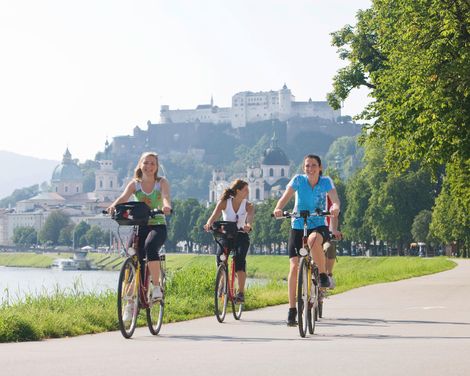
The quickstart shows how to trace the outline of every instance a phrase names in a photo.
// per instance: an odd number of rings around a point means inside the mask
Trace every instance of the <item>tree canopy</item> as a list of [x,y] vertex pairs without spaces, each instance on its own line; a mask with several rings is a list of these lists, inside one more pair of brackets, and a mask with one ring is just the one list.
[[[347,66],[339,71],[334,79],[333,90],[327,97],[331,105],[337,109],[355,87],[369,87],[372,101],[358,117],[370,121],[363,134],[363,139],[380,146],[384,171],[406,175],[418,165],[431,168],[435,179],[444,181],[442,187],[438,184],[434,193],[438,195],[432,212],[431,235],[445,242],[453,241],[469,247],[469,226],[470,112],[470,2],[466,0],[373,0],[371,8],[357,14],[356,26],[347,25],[342,29],[332,34],[332,43],[337,47],[340,57],[348,62]],[[371,191],[370,207],[380,205],[387,209],[387,202]],[[382,194],[387,196],[394,191],[396,182],[390,181],[384,185]],[[402,176],[399,188],[412,189],[407,183],[407,178]],[[415,187],[415,198],[421,199],[420,188]],[[396,226],[390,221],[387,225],[387,232]],[[377,226],[373,231],[385,234]],[[429,209],[427,204],[421,206],[421,210]],[[416,176],[412,180],[419,178],[419,172],[415,169]],[[389,215],[395,209],[388,207]],[[374,183],[368,187],[381,186]],[[357,227],[346,227],[348,231]]]
[[468,160],[470,153],[469,143],[470,93],[470,3],[465,0],[374,0],[370,9],[358,13],[356,27],[348,25],[333,35],[333,44],[339,48],[340,57],[349,61],[349,65],[339,71],[334,80],[334,91],[328,95],[330,103],[337,108],[353,89],[362,86],[370,88],[373,101],[365,110],[361,117],[372,121],[367,134],[379,142],[384,142],[387,164],[391,168],[406,169],[415,160],[434,166],[451,161]]

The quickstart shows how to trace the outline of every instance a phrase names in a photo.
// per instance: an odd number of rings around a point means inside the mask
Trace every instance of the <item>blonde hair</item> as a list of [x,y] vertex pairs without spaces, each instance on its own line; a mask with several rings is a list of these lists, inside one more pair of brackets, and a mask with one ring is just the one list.
[[236,180],[232,182],[231,186],[229,188],[225,189],[222,195],[221,200],[226,200],[232,196],[235,196],[237,192],[238,191],[242,189],[249,184],[245,181],[241,179],[236,179]]
[[143,171],[142,173],[141,165],[143,161],[146,157],[151,156],[155,158],[156,160],[156,164],[157,168],[155,172],[155,177],[154,175],[155,180],[159,180],[158,175],[159,165],[158,154],[154,152],[144,152],[141,156],[134,171],[134,179],[140,182],[142,181]]

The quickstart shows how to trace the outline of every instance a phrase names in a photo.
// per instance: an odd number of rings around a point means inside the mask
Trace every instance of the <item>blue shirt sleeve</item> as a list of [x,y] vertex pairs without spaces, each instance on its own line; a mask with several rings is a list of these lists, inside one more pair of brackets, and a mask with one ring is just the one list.
[[293,191],[298,191],[300,183],[299,178],[300,175],[295,175],[290,181],[287,185],[287,187],[290,187],[295,190]]
[[324,179],[325,184],[325,188],[326,192],[330,191],[330,190],[335,188],[335,186],[333,180],[329,177],[323,177]]

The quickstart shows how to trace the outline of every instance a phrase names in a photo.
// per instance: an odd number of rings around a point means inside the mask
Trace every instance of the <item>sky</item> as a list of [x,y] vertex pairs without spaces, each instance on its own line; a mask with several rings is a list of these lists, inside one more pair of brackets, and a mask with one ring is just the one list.
[[[147,130],[147,121],[159,122],[160,105],[169,105],[171,109],[193,109],[199,104],[209,104],[211,96],[219,107],[230,106],[232,96],[237,92],[278,90],[286,83],[298,101],[326,100],[326,94],[332,90],[332,77],[346,62],[339,59],[335,47],[331,46],[331,33],[348,24],[354,25],[357,11],[370,7],[370,0],[197,0],[85,0],[75,1],[53,0],[0,0],[0,150],[47,159],[60,160],[66,148],[82,162],[95,156],[113,136],[130,135],[135,125]],[[368,102],[367,91],[357,91],[346,101],[342,110],[342,115],[356,115]]]

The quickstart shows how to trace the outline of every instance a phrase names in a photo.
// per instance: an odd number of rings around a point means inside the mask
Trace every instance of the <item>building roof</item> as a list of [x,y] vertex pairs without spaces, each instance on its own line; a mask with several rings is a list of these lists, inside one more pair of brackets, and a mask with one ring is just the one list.
[[211,109],[212,107],[212,105],[208,104],[201,104],[203,105],[199,105],[195,108],[199,110],[204,109]]
[[62,163],[55,167],[52,176],[52,182],[56,182],[74,180],[82,180],[83,178],[82,172],[75,162],[72,160],[70,152],[67,147],[65,154],[64,152]]
[[48,200],[65,201],[65,200],[62,196],[55,192],[40,192],[39,194],[31,198],[26,200],[21,200],[25,202],[30,201],[43,201]]
[[287,166],[290,164],[289,160],[284,152],[277,144],[277,139],[275,134],[271,141],[271,146],[265,150],[261,164],[264,165],[283,165]]

